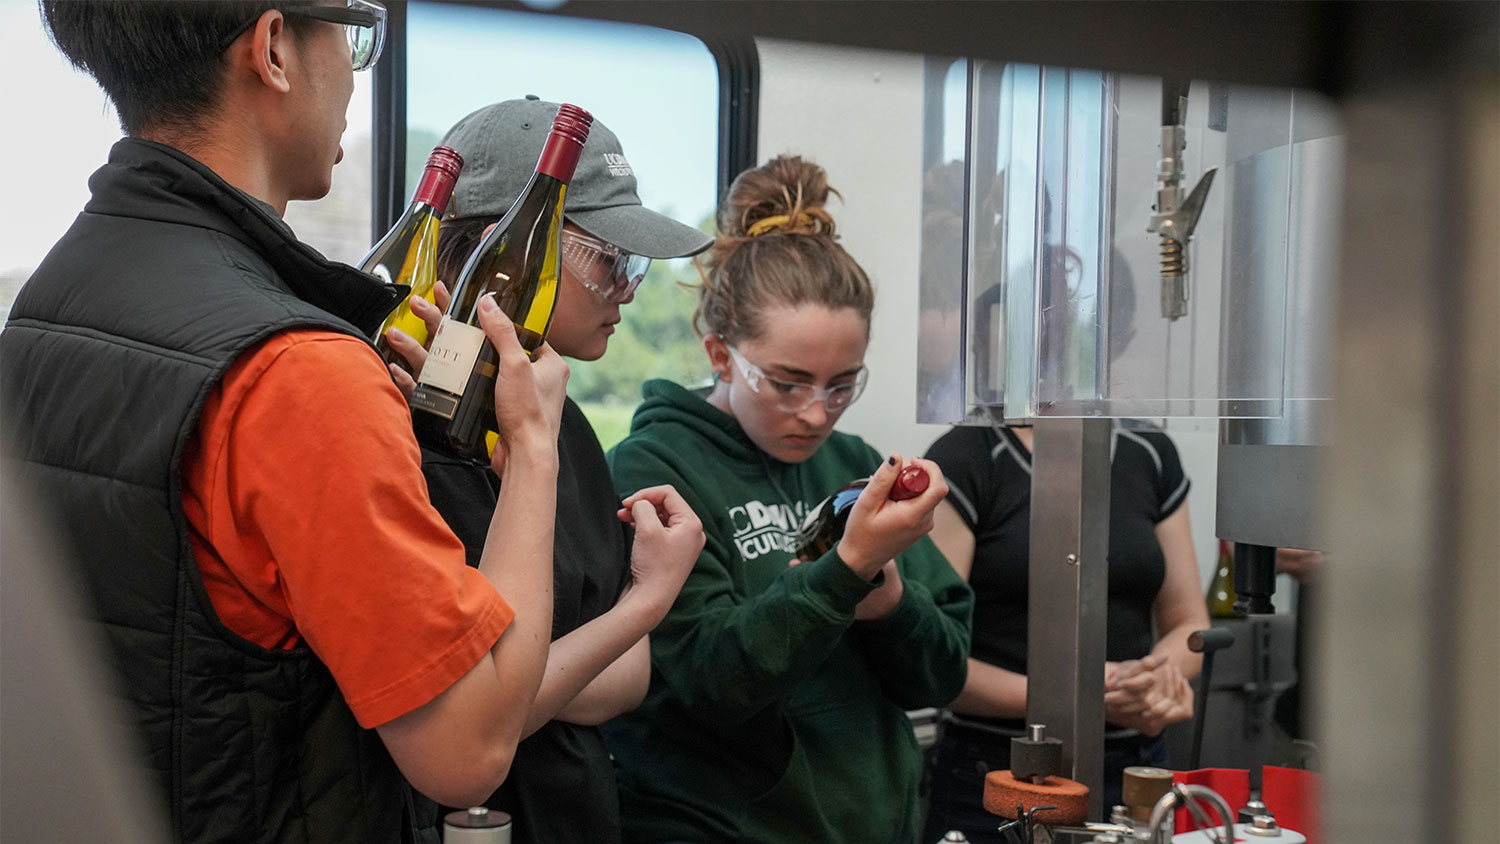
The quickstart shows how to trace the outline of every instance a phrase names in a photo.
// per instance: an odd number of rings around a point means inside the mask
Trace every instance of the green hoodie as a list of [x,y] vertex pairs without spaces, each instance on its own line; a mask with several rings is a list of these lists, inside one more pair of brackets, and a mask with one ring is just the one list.
[[646,486],[672,483],[704,522],[707,544],[667,617],[651,635],[651,689],[639,710],[605,725],[606,739],[618,763],[626,841],[643,843],[664,841],[850,844],[913,844],[920,828],[918,792],[922,758],[905,710],[946,704],[958,694],[965,680],[972,593],[927,537],[897,558],[905,593],[891,615],[877,622],[854,622],[855,605],[874,589],[833,553],[790,567],[792,537],[806,512],[835,490],[878,469],[883,457],[858,438],[835,432],[810,459],[796,465],[778,462],[758,449],[733,418],[674,383],[650,381],[627,438],[609,454],[616,489],[624,496]]

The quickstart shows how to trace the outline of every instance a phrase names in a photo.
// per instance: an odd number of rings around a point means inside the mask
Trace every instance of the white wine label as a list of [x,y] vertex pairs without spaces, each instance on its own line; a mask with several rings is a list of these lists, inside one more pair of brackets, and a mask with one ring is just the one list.
[[446,317],[442,319],[428,351],[428,356],[417,380],[419,384],[436,388],[455,395],[462,395],[486,337],[482,329]]

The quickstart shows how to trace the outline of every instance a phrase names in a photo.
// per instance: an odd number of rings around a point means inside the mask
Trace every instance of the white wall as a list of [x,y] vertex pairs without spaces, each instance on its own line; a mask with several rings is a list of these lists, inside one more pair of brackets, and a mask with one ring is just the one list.
[[[758,147],[761,161],[782,153],[800,154],[823,166],[845,203],[830,206],[845,246],[871,276],[877,295],[867,362],[872,378],[865,394],[842,418],[839,428],[860,435],[878,449],[920,455],[947,428],[914,423],[916,387],[916,330],[922,131],[922,56],[911,54],[758,39],[761,79]],[[1213,534],[1217,427],[1212,421],[1180,420],[1168,425],[1194,485],[1190,497],[1195,543],[1205,584],[1216,558],[1217,544]]]
[[877,295],[867,362],[872,378],[864,396],[845,413],[840,428],[864,436],[875,448],[919,455],[945,428],[913,423],[916,373],[915,345],[921,170],[922,59],[918,55],[760,40],[761,74],[759,148],[761,161],[783,153],[799,154],[822,165],[845,202],[830,205],[843,243],[870,275]]

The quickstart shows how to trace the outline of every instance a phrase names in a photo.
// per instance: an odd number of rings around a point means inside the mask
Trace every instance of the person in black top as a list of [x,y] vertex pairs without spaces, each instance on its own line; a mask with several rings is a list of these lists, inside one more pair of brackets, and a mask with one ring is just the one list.
[[[648,689],[650,668],[647,634],[664,617],[705,542],[700,522],[671,487],[652,487],[619,501],[599,441],[579,406],[569,398],[564,407],[558,443],[559,474],[554,554],[553,643],[542,685],[508,779],[484,804],[512,814],[515,844],[608,844],[621,841],[619,801],[613,766],[597,725],[638,705]],[[605,353],[613,328],[653,258],[686,257],[710,246],[713,237],[641,206],[636,193],[636,179],[615,135],[596,119],[567,192],[558,303],[547,341],[560,355],[594,361]],[[439,278],[453,280],[486,229],[502,216],[532,173],[558,105],[529,97],[489,105],[460,120],[442,140],[466,160],[440,233]],[[499,491],[499,479],[485,467],[424,449],[423,466],[433,503],[472,554],[482,547]],[[665,511],[666,532],[632,533],[630,507]],[[388,340],[418,368],[426,355],[415,341],[393,328]],[[441,312],[416,298],[412,309],[435,331]],[[391,374],[408,393],[415,383],[394,365]]]
[[[926,456],[941,466],[950,488],[948,498],[938,509],[932,538],[975,592],[973,647],[965,688],[947,713],[934,758],[932,797],[924,840],[935,840],[949,829],[963,830],[974,843],[998,841],[996,817],[982,809],[983,777],[990,770],[1009,769],[1009,739],[1023,732],[1026,701],[1029,542],[1032,428],[999,426],[954,428],[934,442]],[[1138,423],[1116,421],[1112,437],[1106,673],[1105,807],[1119,803],[1122,770],[1129,765],[1164,765],[1163,726],[1192,716],[1193,695],[1188,682],[1196,674],[1201,660],[1185,646],[1188,634],[1208,626],[1185,501],[1189,485],[1172,442],[1163,431]]]

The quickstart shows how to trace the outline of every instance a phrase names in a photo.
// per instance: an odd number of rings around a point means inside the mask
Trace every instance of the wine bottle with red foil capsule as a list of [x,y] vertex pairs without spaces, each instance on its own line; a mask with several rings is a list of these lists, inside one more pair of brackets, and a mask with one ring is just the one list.
[[565,196],[593,120],[589,112],[566,103],[559,108],[533,174],[513,205],[471,254],[454,285],[452,301],[435,335],[410,403],[418,439],[440,450],[481,461],[490,459],[484,433],[498,429],[495,414],[495,379],[499,355],[479,327],[478,300],[489,294],[513,322],[522,346],[533,356],[545,340],[556,304]]
[[[819,558],[837,545],[843,535],[849,515],[862,490],[868,485],[869,479],[863,478],[850,483],[823,501],[809,513],[796,537],[794,554],[799,560],[810,561]],[[928,473],[920,466],[910,465],[900,470],[887,498],[897,501],[915,498],[927,490],[930,480]]]
[[375,347],[383,360],[410,371],[408,361],[388,345],[387,330],[395,326],[421,343],[427,343],[427,329],[425,323],[411,311],[410,302],[414,296],[434,303],[437,266],[436,257],[441,220],[463,165],[462,155],[449,147],[437,146],[431,152],[411,202],[401,217],[360,262],[359,268],[389,283],[405,284],[411,288],[408,296],[382,323],[374,338]]

